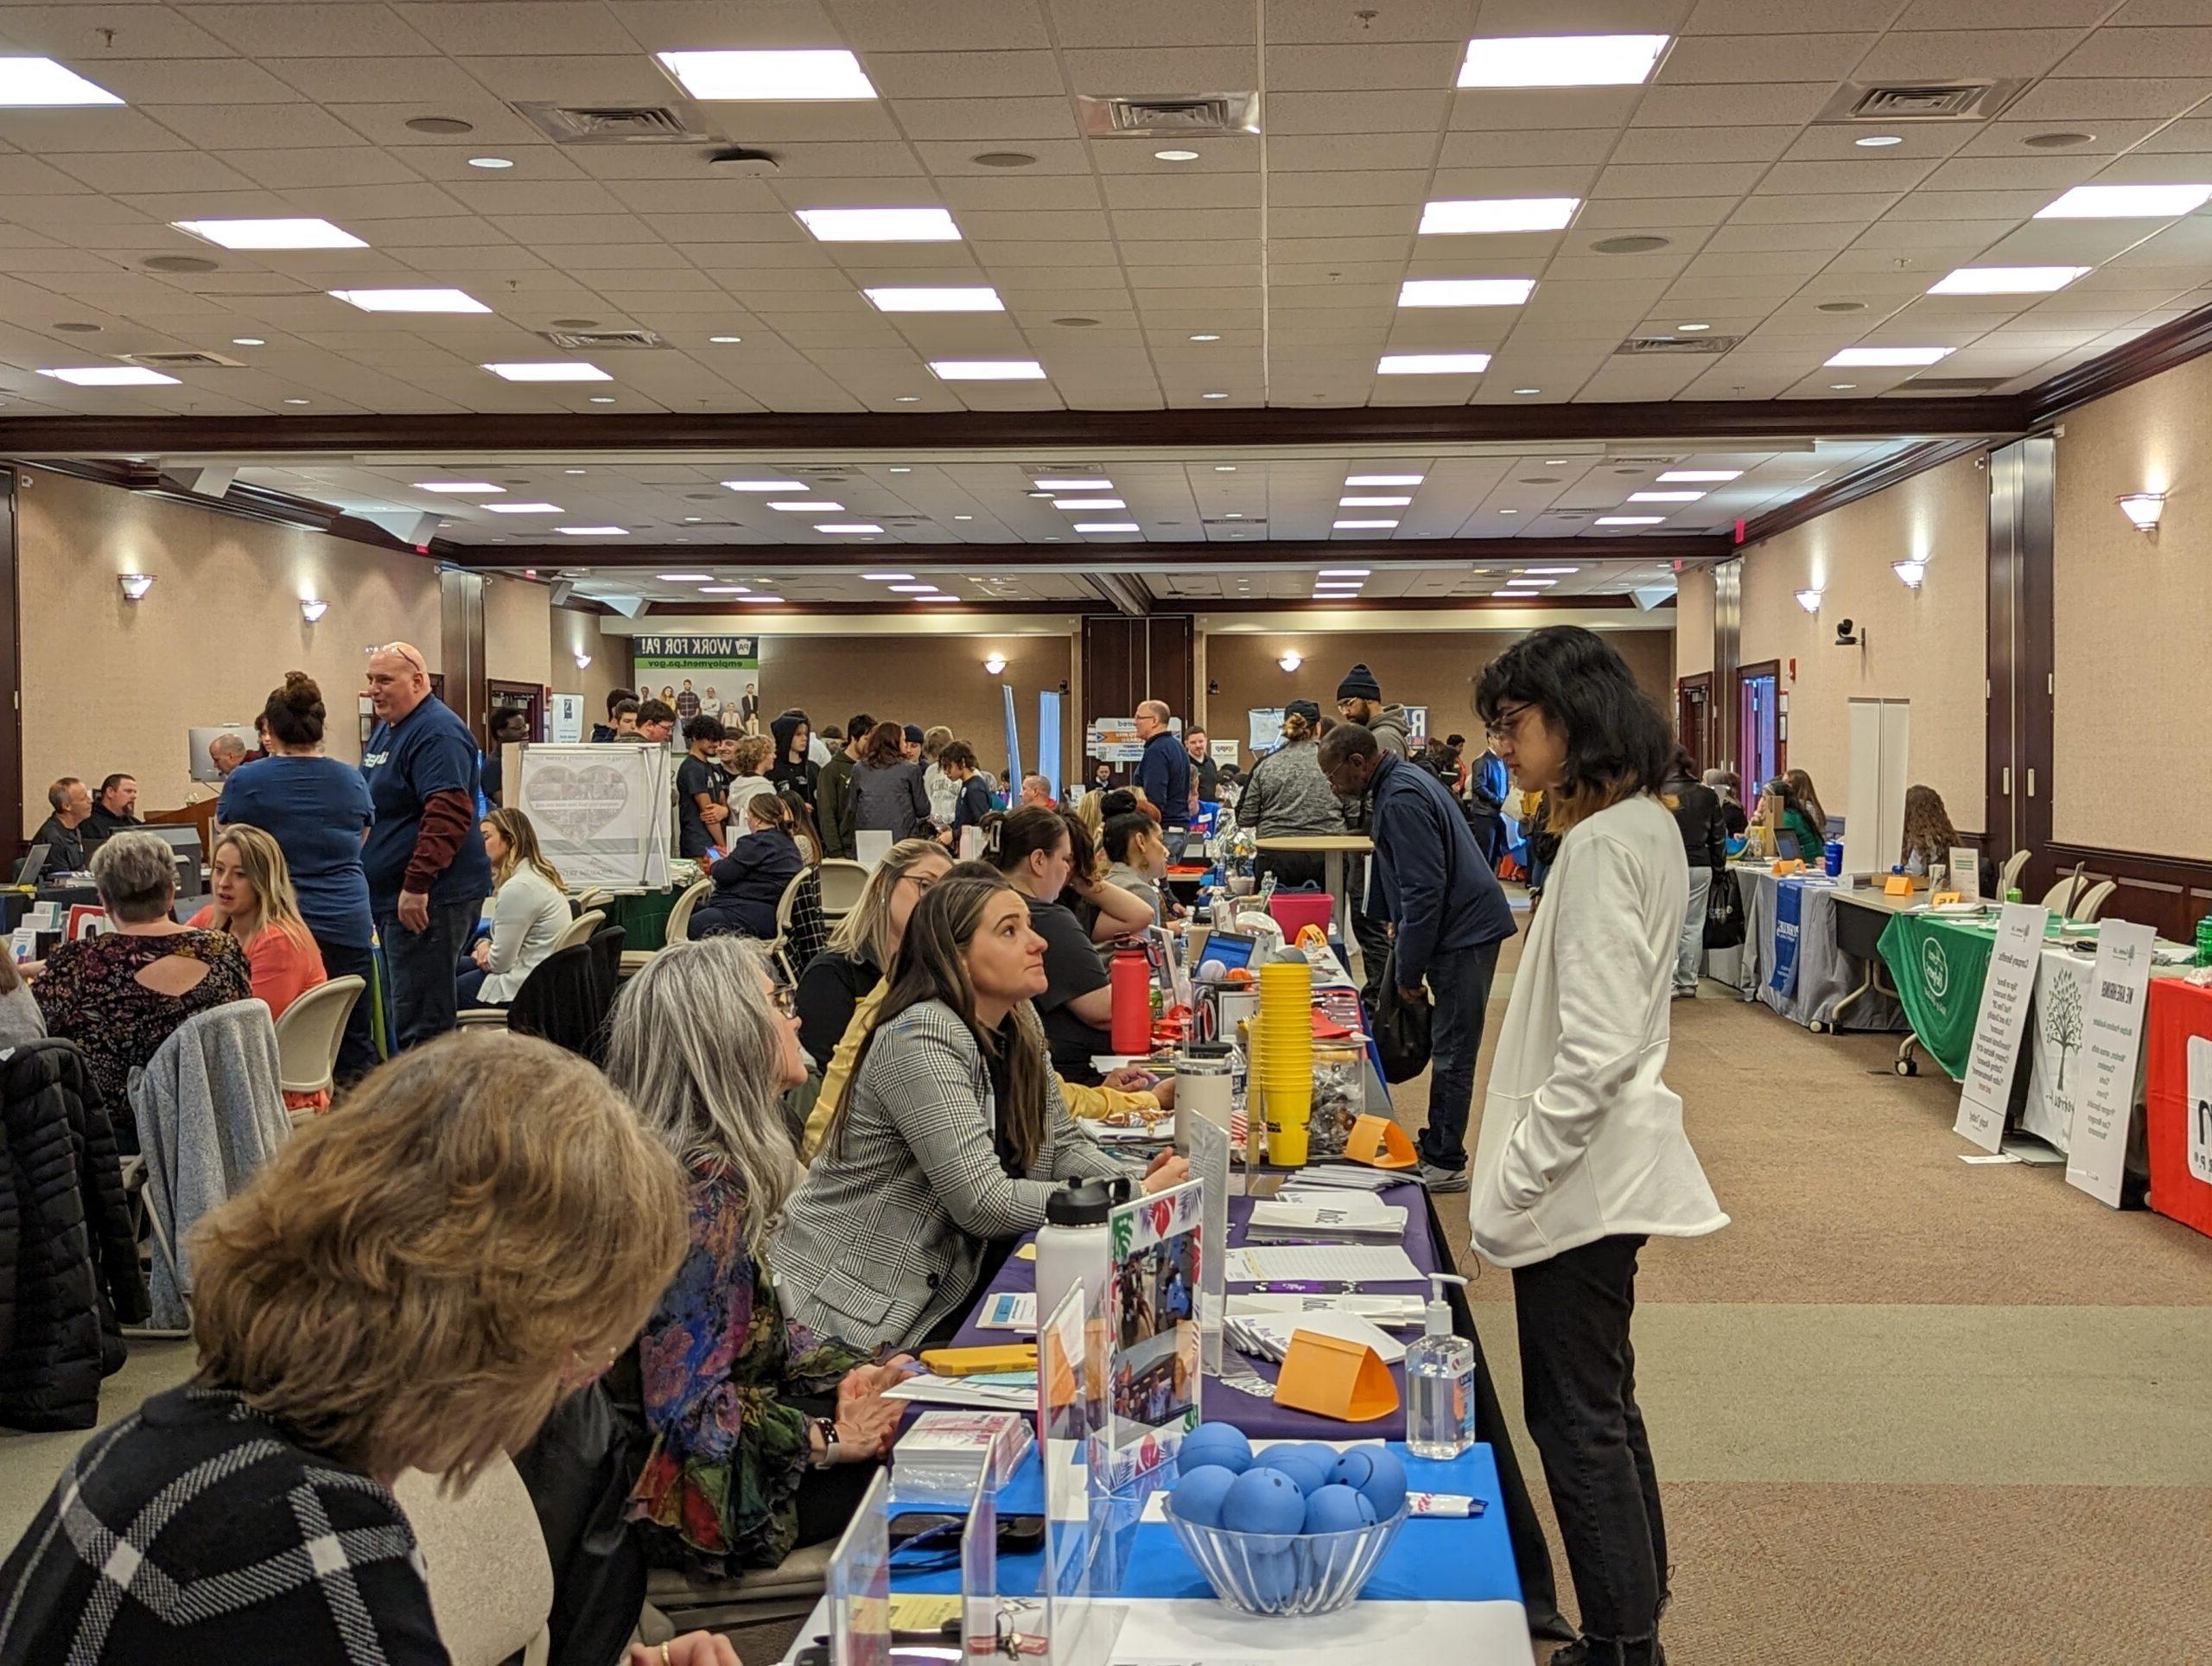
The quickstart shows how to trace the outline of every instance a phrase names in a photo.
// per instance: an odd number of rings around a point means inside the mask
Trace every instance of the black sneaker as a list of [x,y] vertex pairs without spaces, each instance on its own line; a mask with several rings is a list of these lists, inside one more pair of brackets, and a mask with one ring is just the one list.
[[1631,1642],[1597,1638],[1583,1635],[1556,1651],[1551,1656],[1548,1666],[1665,1666],[1664,1650],[1655,1637]]

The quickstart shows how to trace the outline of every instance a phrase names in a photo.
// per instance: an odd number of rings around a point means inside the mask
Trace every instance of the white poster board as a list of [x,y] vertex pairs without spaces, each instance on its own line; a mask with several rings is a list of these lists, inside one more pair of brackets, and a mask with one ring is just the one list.
[[2068,1154],[2067,1181],[2114,1209],[2120,1207],[2127,1146],[2133,1115],[2156,932],[2152,926],[2119,920],[2103,920],[2086,1005],[2082,1064],[2085,1066]]
[[1094,718],[1085,727],[1085,753],[1091,759],[1109,763],[1135,763],[1141,759],[1145,741],[1136,734],[1134,718]]
[[2020,1128],[2062,1153],[2070,1150],[2078,1102],[2087,1078],[2083,1053],[2094,963],[2069,953],[2051,951],[2040,956],[2034,1007],[2029,1032],[2030,1087],[2021,1111]]
[[671,757],[664,747],[639,745],[596,746],[527,746],[520,748],[519,790],[512,798],[530,817],[544,853],[571,888],[652,889],[667,886],[673,809]]
[[2034,904],[2006,905],[2002,910],[1965,1071],[1955,1130],[1987,1152],[2000,1151],[2014,1074],[2034,991],[2037,969],[2050,911]]
[[1209,737],[1209,754],[1211,761],[1218,766],[1230,766],[1237,764],[1240,752],[1240,743],[1233,739],[1215,739]]
[[1257,756],[1272,751],[1279,744],[1284,709],[1281,708],[1248,709],[1249,743],[1250,750]]
[[2212,1038],[2194,1035],[2188,1040],[2186,1078],[2189,1167],[2192,1178],[2212,1186]]
[[872,873],[889,854],[893,843],[892,834],[887,830],[858,830],[855,834],[855,858]]
[[585,697],[581,694],[555,694],[552,697],[550,741],[556,744],[579,744],[585,741]]
[[1980,900],[1979,857],[1972,847],[1958,846],[1950,848],[1948,861],[1948,872],[1947,888],[1959,894],[1962,901],[1978,903]]
[[[1853,875],[1886,873],[1898,862],[1903,840],[1904,801],[1909,779],[1910,742],[1910,703],[1900,700],[1853,699],[1848,703],[1849,775],[1845,820],[1843,874]],[[1801,853],[1809,862],[1817,862],[1820,852]]]

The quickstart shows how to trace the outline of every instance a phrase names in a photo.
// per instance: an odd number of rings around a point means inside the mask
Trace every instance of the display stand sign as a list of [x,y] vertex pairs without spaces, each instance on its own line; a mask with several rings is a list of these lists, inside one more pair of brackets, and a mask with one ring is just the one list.
[[2086,1079],[2082,1054],[2094,968],[2092,962],[2069,953],[2048,952],[2040,957],[2034,1006],[2029,1033],[2030,1082],[2019,1127],[2063,1153],[2070,1150],[2078,1097]]
[[1204,1186],[1192,1182],[1116,1207],[1109,1216],[1109,1269],[1105,1316],[1111,1345],[1107,1357],[1109,1437],[1105,1460],[1109,1491],[1118,1491],[1173,1459],[1185,1434],[1198,1424],[1200,1382],[1199,1294],[1203,1275]]
[[2082,1059],[2087,1069],[2077,1096],[2077,1108],[2068,1151],[2067,1181],[2113,1208],[2120,1207],[2128,1138],[2133,1119],[2156,934],[2152,926],[2117,920],[2102,921],[2084,1016]]
[[1211,761],[1218,766],[1230,766],[1239,762],[1240,743],[1233,739],[1214,739],[1209,738],[1209,754]]
[[1094,718],[1085,727],[1085,749],[1088,755],[1097,761],[1118,764],[1128,764],[1141,761],[1145,742],[1136,733],[1134,718]]
[[1952,847],[1948,854],[1948,888],[1966,903],[1979,903],[1980,899],[1979,856],[1971,847]]
[[600,887],[620,890],[658,888],[667,886],[673,798],[671,755],[665,748],[639,745],[596,745],[523,747],[515,800],[530,817],[545,855],[572,887]]
[[2193,1179],[2212,1186],[2212,1038],[2192,1036],[2188,1039],[2186,1077],[2189,1170]]
[[585,741],[585,697],[581,694],[555,694],[552,698],[549,739],[555,744],[580,744]]
[[2050,911],[2037,905],[2007,904],[2001,912],[1964,1075],[1955,1131],[1991,1154],[2001,1148],[2009,1099],[2035,985],[2036,971]]
[[892,1641],[888,1516],[892,1471],[883,1466],[876,1473],[833,1554],[827,1573],[827,1598],[831,1622],[831,1666],[890,1666]]
[[1103,1554],[1112,1532],[1111,1504],[1103,1488],[1108,1337],[1100,1301],[1078,1281],[1039,1326],[1038,1450],[1044,1471],[1046,1504],[1046,1629],[1054,1666],[1103,1666],[1118,1629],[1118,1616],[1104,1599],[1111,1592],[1111,1557]]
[[1010,1450],[1015,1432],[1008,1429],[998,1436],[977,1479],[961,1537],[961,1614],[966,1654],[970,1660],[998,1656],[1012,1659],[1045,1655],[1049,1648],[1050,1606],[1038,1596],[1007,1596],[1001,1591],[998,1562],[1000,1478],[1012,1470],[1016,1459]]
[[1257,758],[1272,751],[1280,744],[1284,708],[1248,709],[1248,740],[1250,749]]

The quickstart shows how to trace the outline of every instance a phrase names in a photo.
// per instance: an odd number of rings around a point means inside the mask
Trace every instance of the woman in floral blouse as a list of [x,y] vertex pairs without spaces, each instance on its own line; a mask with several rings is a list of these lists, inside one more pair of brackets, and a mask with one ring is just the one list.
[[669,945],[624,987],[614,1014],[607,1069],[652,1129],[684,1162],[690,1179],[690,1250],[639,1342],[644,1407],[653,1446],[631,1495],[630,1518],[644,1523],[653,1560],[716,1575],[779,1563],[795,1547],[841,1534],[893,1435],[901,1404],[881,1396],[905,1372],[904,1359],[882,1364],[834,1339],[818,1339],[785,1320],[763,1255],[769,1229],[800,1174],[781,1110],[781,1095],[805,1077],[791,993],[772,984],[758,944],[728,936]]

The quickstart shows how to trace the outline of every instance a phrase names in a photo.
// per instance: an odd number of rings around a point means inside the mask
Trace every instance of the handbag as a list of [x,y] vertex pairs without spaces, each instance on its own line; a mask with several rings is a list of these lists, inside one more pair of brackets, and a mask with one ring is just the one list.
[[1376,1040],[1385,1082],[1394,1084],[1411,1080],[1429,1066],[1432,1056],[1432,1009],[1425,994],[1408,1002],[1399,995],[1395,946],[1386,957],[1381,987],[1376,1002]]
[[1713,869],[1703,938],[1707,950],[1724,950],[1741,947],[1747,937],[1747,923],[1740,889],[1727,868]]

